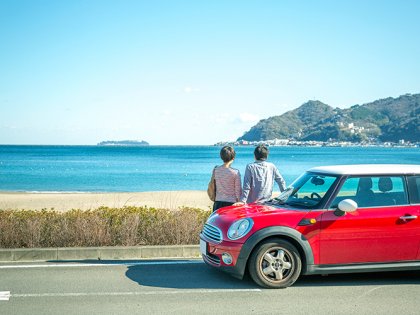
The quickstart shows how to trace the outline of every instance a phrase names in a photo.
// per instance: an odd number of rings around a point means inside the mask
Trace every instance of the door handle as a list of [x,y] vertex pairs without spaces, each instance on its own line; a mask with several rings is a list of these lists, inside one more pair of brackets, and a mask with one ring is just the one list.
[[409,220],[414,220],[418,218],[418,216],[414,215],[404,215],[406,216],[402,216],[399,218],[405,222]]

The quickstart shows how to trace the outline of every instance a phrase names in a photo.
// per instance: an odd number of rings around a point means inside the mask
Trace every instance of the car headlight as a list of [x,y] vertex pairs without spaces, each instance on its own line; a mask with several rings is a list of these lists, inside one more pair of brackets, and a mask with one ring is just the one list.
[[249,218],[245,218],[247,219],[241,219],[237,221],[234,222],[230,227],[227,234],[228,238],[232,240],[236,240],[246,235],[251,229],[253,225],[253,220]]

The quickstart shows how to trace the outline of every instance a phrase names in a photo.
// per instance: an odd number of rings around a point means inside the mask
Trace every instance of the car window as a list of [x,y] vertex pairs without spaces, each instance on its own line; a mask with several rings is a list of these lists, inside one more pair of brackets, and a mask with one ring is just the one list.
[[333,184],[338,178],[334,176],[329,176],[317,174],[305,173],[303,176],[299,177],[296,181],[291,184],[292,191],[286,202],[287,204],[298,207],[314,207],[318,206],[323,198],[333,185]]
[[408,182],[410,197],[411,203],[418,204],[420,204],[420,176],[409,176],[408,178]]
[[401,176],[379,176],[375,177],[352,177],[347,179],[334,200],[331,205],[331,208],[337,208],[339,202],[345,199],[351,199],[355,201],[360,208],[367,207],[402,205],[408,204],[408,200],[403,177]]

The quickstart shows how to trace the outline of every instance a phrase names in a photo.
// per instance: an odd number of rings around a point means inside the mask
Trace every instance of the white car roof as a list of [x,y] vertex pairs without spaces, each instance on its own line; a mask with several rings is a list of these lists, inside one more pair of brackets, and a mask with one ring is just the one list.
[[355,165],[341,165],[323,166],[312,168],[308,171],[313,172],[328,174],[341,175],[381,175],[379,174],[391,175],[404,174],[402,175],[413,174],[420,174],[420,165],[414,164],[357,164]]

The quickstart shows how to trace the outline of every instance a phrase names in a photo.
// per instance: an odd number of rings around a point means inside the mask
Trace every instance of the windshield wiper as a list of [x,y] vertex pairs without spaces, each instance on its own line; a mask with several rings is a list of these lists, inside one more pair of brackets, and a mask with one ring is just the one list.
[[288,200],[285,201],[279,200],[276,198],[272,198],[274,199],[271,199],[265,202],[265,203],[275,205],[286,205],[289,203],[285,202]]
[[305,208],[310,208],[314,207],[318,205],[318,203],[313,204],[303,203],[298,201],[292,202],[294,201],[290,201],[288,204],[291,206],[293,206]]
[[279,196],[273,199],[271,199],[271,201],[275,200],[276,202],[276,204],[282,204],[280,205],[286,204],[286,202],[288,199],[292,194],[294,190],[294,187],[290,186],[287,188],[282,192],[281,192]]

